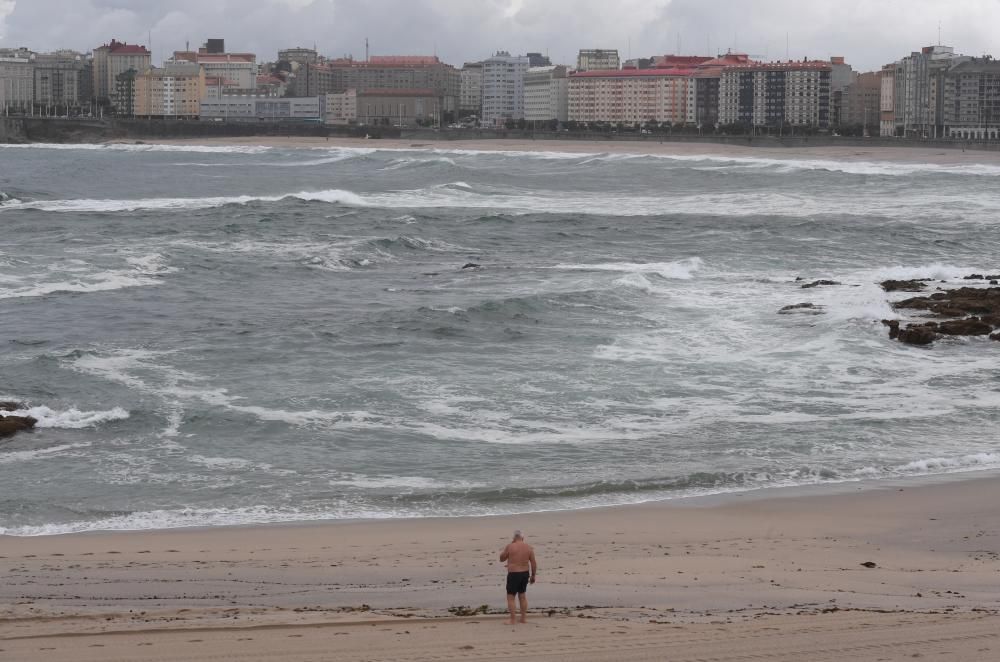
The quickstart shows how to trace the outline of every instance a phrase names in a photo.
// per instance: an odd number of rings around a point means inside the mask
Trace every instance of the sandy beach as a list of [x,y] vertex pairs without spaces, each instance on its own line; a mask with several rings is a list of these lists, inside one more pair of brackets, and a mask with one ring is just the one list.
[[282,137],[257,136],[226,138],[199,138],[145,141],[149,143],[175,144],[266,146],[284,148],[342,148],[455,150],[576,153],[585,154],[625,154],[675,156],[713,156],[718,157],[835,160],[863,162],[929,163],[951,165],[985,163],[1000,164],[1000,151],[964,150],[958,147],[936,147],[914,146],[886,147],[880,144],[869,147],[848,146],[783,147],[761,141],[748,145],[708,143],[660,142],[652,138],[645,141],[623,140],[536,140],[514,139],[440,140],[381,139],[371,140],[350,138]]
[[[996,516],[1000,477],[981,475],[972,479],[846,484],[834,487],[782,489],[621,507],[497,517],[353,522],[0,538],[0,564],[5,580],[0,588],[0,658],[15,660],[489,660],[510,657],[551,660],[812,660],[995,659],[1000,653],[1000,537]],[[496,558],[515,526],[524,529],[540,560],[539,582],[530,589],[530,623],[512,628],[504,624],[503,568]]]

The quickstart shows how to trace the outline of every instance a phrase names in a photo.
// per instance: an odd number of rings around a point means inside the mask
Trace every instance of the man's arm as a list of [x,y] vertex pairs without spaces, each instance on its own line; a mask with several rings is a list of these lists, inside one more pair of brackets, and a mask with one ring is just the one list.
[[537,571],[537,564],[534,552],[532,548],[529,558],[530,570],[531,571],[530,578],[530,582],[534,583]]
[[501,553],[499,559],[502,562],[507,561],[507,560],[509,556],[509,544]]

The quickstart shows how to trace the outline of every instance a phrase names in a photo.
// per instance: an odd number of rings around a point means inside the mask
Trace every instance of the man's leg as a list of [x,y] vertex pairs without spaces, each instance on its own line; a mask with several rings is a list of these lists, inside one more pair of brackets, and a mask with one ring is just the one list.
[[509,624],[514,625],[515,623],[515,596],[508,593],[507,598],[508,610],[510,614]]
[[520,607],[520,623],[526,623],[526,616],[528,604],[526,593],[522,593],[517,597],[519,597]]

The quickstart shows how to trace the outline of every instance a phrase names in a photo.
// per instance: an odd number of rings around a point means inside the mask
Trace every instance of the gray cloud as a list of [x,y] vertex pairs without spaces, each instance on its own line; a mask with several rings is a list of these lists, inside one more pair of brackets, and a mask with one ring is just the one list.
[[548,52],[555,60],[571,64],[579,47],[617,48],[636,57],[680,51],[689,54],[734,50],[780,59],[787,53],[793,58],[844,55],[858,70],[874,69],[936,40],[940,20],[944,42],[967,54],[1000,53],[1000,39],[990,27],[1000,23],[1000,0],[950,0],[945,6],[938,0],[843,0],[838,3],[783,0],[622,0],[612,3],[596,0],[388,0],[377,2],[358,0],[170,0],[0,0],[0,44],[44,50],[66,47],[86,51],[112,38],[145,44],[151,36],[155,62],[162,60],[189,40],[194,47],[210,37],[224,37],[230,50],[255,52],[261,60],[273,59],[279,47],[316,45],[325,55],[363,54],[366,35],[371,41],[373,54],[421,54],[435,52],[451,63],[480,59],[499,49],[522,53],[531,50]]

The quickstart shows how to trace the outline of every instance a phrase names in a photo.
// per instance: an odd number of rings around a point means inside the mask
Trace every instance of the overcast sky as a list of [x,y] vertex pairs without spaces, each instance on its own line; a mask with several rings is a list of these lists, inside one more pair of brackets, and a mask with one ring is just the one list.
[[481,59],[500,49],[519,54],[530,51],[546,52],[558,63],[572,64],[579,48],[618,48],[623,58],[671,53],[714,54],[730,49],[769,59],[785,58],[786,52],[793,58],[843,55],[859,70],[873,70],[924,45],[938,43],[939,22],[943,42],[968,55],[1000,54],[1000,0],[713,0],[307,0],[0,0],[0,47],[24,46],[39,52],[65,47],[86,52],[112,38],[152,45],[156,64],[189,41],[194,48],[210,37],[226,38],[227,50],[256,52],[259,60],[273,60],[279,47],[316,45],[323,55],[364,57],[364,38],[370,38],[372,54],[436,54],[452,64]]

